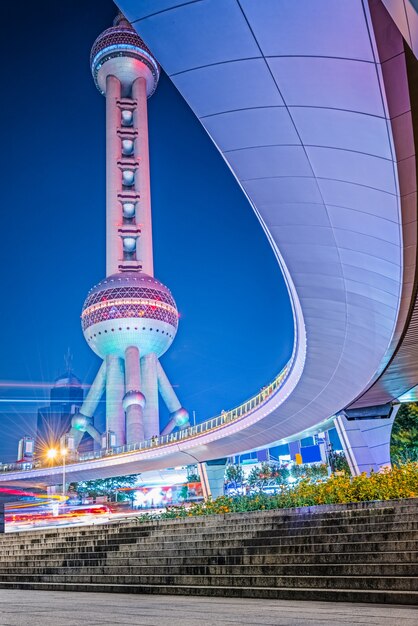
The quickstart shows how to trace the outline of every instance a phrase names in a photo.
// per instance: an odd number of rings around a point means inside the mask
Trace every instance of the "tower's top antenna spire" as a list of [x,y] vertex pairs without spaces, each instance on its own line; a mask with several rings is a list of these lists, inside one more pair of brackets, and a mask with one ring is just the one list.
[[130,23],[120,10],[114,19],[113,24],[115,26],[129,27],[132,27]]
[[72,369],[73,356],[69,347],[68,346],[67,352],[64,356],[64,360],[65,364],[66,372],[69,373],[73,370]]

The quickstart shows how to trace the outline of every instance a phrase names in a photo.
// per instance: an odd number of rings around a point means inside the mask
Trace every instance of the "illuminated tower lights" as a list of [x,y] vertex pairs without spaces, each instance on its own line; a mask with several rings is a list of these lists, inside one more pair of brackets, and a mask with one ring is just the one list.
[[[78,415],[73,416],[70,435],[77,447],[85,431],[107,448],[110,435],[115,446],[139,442],[159,434],[159,392],[170,413],[170,420],[162,434],[167,434],[175,428],[189,426],[189,414],[181,405],[159,361],[159,357],[167,351],[175,336],[178,325],[178,311],[170,290],[153,277],[152,219],[151,212],[147,111],[147,98],[153,94],[158,84],[160,68],[153,56],[126,19],[121,14],[115,19],[113,27],[106,30],[96,39],[91,52],[91,70],[97,88],[106,98],[106,278],[91,289],[86,298],[81,315],[83,333],[92,350],[104,360]],[[93,416],[105,390],[106,394],[106,431],[103,437],[93,425]]]

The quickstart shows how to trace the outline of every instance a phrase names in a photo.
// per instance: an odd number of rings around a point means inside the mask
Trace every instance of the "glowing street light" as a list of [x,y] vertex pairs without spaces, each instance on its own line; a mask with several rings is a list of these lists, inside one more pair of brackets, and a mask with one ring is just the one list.
[[58,452],[55,448],[51,448],[47,450],[46,457],[50,460],[52,460],[57,456]]
[[63,461],[63,477],[62,494],[65,499],[66,492],[65,477],[66,479],[65,473],[66,465],[65,467],[66,456],[68,451],[66,448],[62,448],[61,450],[61,454]]
[[64,498],[66,491],[65,478],[66,467],[65,463],[66,457],[68,451],[65,447],[58,450],[55,448],[49,448],[46,454],[47,458],[52,461],[60,455],[62,459],[63,465],[63,475],[62,494]]

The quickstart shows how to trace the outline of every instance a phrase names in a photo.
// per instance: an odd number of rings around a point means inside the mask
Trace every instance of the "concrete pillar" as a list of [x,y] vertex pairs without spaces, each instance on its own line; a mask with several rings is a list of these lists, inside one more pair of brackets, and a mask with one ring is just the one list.
[[111,431],[115,433],[116,437],[116,446],[120,446],[126,444],[125,415],[122,404],[124,393],[124,364],[123,359],[113,355],[106,355],[106,362],[107,371],[106,382],[106,431]]
[[162,436],[171,433],[177,426],[180,428],[187,428],[189,425],[189,413],[183,408],[182,408],[177,396],[168,378],[159,361],[157,361],[158,389],[170,413],[171,418],[161,433]]
[[391,467],[390,450],[390,440],[393,423],[400,405],[395,405],[389,417],[373,419],[356,419],[348,420],[344,415],[340,415],[335,418],[335,426],[350,468],[352,475],[357,476],[364,472],[368,474],[372,471],[378,471],[383,468],[387,467]]
[[121,95],[121,86],[119,81],[115,76],[109,75],[106,80],[106,276],[118,272],[119,261],[123,258],[122,241],[118,233],[118,227],[122,221],[121,214],[121,205],[117,198],[118,193],[121,189],[121,173],[116,162],[121,158],[120,140],[117,134],[117,130],[121,124],[121,113],[116,103]]
[[143,408],[145,404],[145,399],[141,391],[140,358],[138,347],[131,346],[126,349],[125,354],[125,387],[124,406],[126,413],[126,444],[137,443],[144,440]]
[[142,391],[145,397],[145,406],[143,410],[144,434],[145,439],[149,439],[154,436],[158,436],[160,432],[159,421],[158,385],[157,372],[157,357],[155,353],[150,353],[141,358],[141,371]]
[[168,378],[159,361],[157,361],[158,388],[162,398],[166,405],[170,413],[173,413],[182,407],[173,388]]
[[171,418],[168,422],[164,428],[161,432],[161,436],[164,436],[169,434],[177,427],[176,422],[174,418]]
[[323,433],[318,433],[317,437],[321,458],[321,462],[327,466],[329,471],[330,470],[329,466],[328,457],[329,443],[329,439],[328,432],[324,431]]
[[300,442],[298,439],[297,441],[293,441],[288,443],[290,457],[294,462],[296,459],[296,455],[300,454],[300,448],[301,450]]
[[82,430],[73,426],[72,426],[68,432],[68,436],[73,438],[74,444],[74,450],[77,450],[78,446],[79,446],[84,434],[85,430],[85,429]]
[[81,414],[88,417],[93,417],[99,402],[105,390],[106,380],[106,362],[103,361],[85,399],[80,409]]
[[140,199],[137,205],[137,223],[141,225],[141,234],[137,242],[137,259],[142,262],[142,271],[152,276],[154,275],[153,260],[152,223],[151,206],[150,175],[148,133],[147,98],[146,82],[145,78],[140,77],[135,80],[132,87],[132,98],[137,101],[137,105],[134,111],[133,121],[133,125],[138,131],[135,153],[140,159],[139,168],[135,180],[135,189],[140,195]]
[[86,425],[86,432],[93,438],[95,442],[101,445],[101,435],[97,429],[91,424]]
[[100,435],[93,425],[93,417],[105,389],[106,381],[106,363],[104,360],[99,370],[80,409],[80,412],[74,415],[72,419],[72,426],[67,436],[74,438],[74,450],[77,450],[85,431],[87,432],[94,438],[96,442],[100,443]]
[[204,498],[206,500],[210,498],[214,499],[224,495],[224,488],[225,470],[227,459],[225,458],[217,459],[198,464],[198,470],[201,481]]

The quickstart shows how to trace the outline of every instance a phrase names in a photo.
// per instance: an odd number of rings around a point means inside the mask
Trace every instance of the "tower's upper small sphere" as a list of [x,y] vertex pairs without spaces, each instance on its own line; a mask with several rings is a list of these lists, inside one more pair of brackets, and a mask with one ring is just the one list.
[[160,72],[159,65],[147,47],[137,33],[125,19],[117,19],[114,26],[104,31],[95,41],[92,48],[90,57],[91,69],[96,86],[104,96],[106,92],[106,79],[108,75],[113,75],[120,80],[122,87],[122,95],[128,95],[131,85],[137,77],[145,77],[148,97],[153,94],[157,86]]
[[141,272],[122,272],[107,277],[90,290],[84,303],[81,317],[84,336],[93,351],[102,358],[109,354],[123,357],[127,347],[134,346],[138,348],[141,356],[153,352],[159,357],[164,354],[171,344],[177,331],[178,321],[177,307],[169,289],[153,277]]

